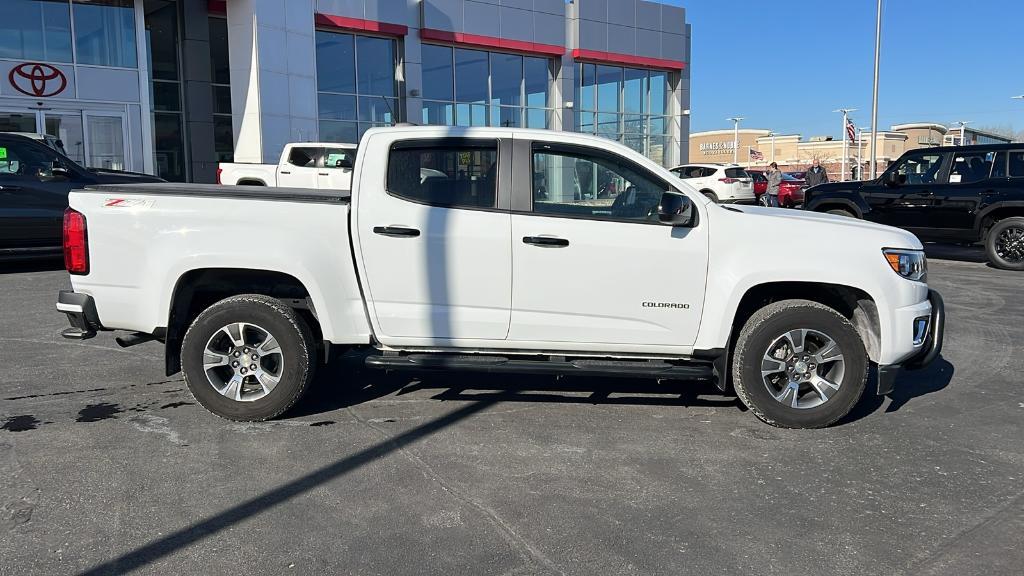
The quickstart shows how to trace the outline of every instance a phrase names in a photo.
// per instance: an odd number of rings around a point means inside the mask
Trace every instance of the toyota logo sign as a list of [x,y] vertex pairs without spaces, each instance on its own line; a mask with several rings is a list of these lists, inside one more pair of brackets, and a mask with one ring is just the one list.
[[23,94],[34,97],[50,97],[60,94],[67,86],[67,78],[62,71],[48,64],[28,62],[18,65],[11,70],[8,76],[9,82],[14,89]]

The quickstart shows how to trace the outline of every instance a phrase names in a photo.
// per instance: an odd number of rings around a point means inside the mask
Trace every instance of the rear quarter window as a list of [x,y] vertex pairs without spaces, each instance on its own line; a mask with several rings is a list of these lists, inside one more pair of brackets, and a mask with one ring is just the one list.
[[750,176],[744,169],[740,168],[726,168],[725,171],[726,177],[739,179],[742,178],[750,178]]

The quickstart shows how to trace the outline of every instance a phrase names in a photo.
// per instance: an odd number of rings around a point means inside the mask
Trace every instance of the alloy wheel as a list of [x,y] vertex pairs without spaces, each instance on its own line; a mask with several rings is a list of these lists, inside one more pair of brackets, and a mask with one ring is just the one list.
[[846,364],[843,352],[834,339],[821,331],[801,328],[789,331],[773,339],[763,355],[761,370],[762,379],[769,393],[780,403],[794,409],[808,409],[820,406],[838,393],[844,377]]
[[256,324],[237,322],[222,327],[210,337],[204,350],[203,369],[210,385],[220,394],[235,401],[250,402],[263,398],[272,392],[283,376],[284,356],[278,342],[270,332]]

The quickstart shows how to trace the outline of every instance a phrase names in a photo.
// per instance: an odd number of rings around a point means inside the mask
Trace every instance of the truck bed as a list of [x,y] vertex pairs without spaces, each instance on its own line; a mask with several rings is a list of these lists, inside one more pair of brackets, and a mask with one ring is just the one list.
[[352,193],[347,190],[326,190],[303,188],[291,188],[252,186],[226,186],[214,184],[170,183],[153,183],[151,184],[124,184],[96,185],[85,187],[84,192],[134,195],[191,196],[218,198],[236,198],[258,200],[338,204],[349,203]]

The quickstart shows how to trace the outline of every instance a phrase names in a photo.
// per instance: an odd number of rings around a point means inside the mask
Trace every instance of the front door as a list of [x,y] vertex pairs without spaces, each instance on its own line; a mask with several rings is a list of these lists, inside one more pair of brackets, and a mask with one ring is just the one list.
[[501,138],[442,138],[434,140],[417,139],[393,143],[388,158],[364,159],[353,227],[357,230],[368,302],[381,342],[397,345],[447,345],[470,341],[505,340],[508,330],[511,301],[511,227],[507,204],[510,169],[498,170],[511,161],[511,137]]
[[49,136],[44,144],[61,152],[83,167],[122,170],[128,169],[129,163],[126,115],[122,112],[113,110],[51,109],[37,109],[27,108],[23,110],[6,109],[0,111],[0,132],[16,132]]
[[318,188],[318,174],[321,170],[318,166],[321,149],[314,146],[291,146],[287,156],[278,167],[277,186],[292,188]]
[[[532,208],[527,212],[514,213],[512,218],[513,294],[509,341],[547,342],[554,348],[576,347],[628,351],[632,345],[690,346],[695,342],[703,305],[708,261],[707,225],[678,229],[658,223],[657,210],[663,191],[676,189],[657,175],[618,156],[594,148],[533,142],[532,147]],[[595,193],[602,188],[618,191],[606,198]]]
[[[945,185],[947,169],[945,165],[948,154],[924,151],[904,156],[904,157],[877,180],[865,183],[861,190],[862,195],[872,210],[865,217],[872,221],[909,230],[928,227],[928,219],[934,203],[934,193],[937,187]],[[894,172],[899,176],[897,184],[886,184],[889,174]]]

